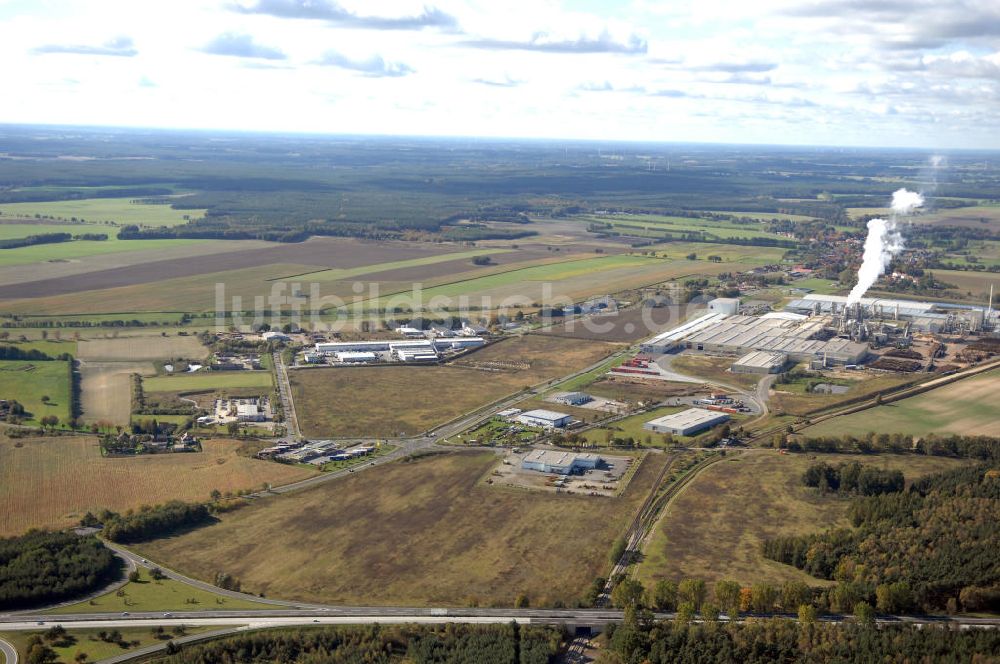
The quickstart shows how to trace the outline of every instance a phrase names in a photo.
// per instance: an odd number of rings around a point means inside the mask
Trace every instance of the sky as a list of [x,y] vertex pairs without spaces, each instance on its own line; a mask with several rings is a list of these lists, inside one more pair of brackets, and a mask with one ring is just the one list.
[[4,66],[0,123],[63,124],[359,134],[424,135],[936,148],[1000,148],[1000,0],[579,0],[367,0],[0,0],[0,60]]

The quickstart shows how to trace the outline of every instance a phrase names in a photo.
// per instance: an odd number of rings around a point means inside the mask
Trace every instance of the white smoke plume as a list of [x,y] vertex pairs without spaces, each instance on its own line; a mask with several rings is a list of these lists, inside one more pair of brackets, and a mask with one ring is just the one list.
[[847,305],[857,303],[884,272],[893,257],[900,253],[905,246],[904,239],[897,227],[899,217],[907,216],[924,203],[924,197],[920,194],[902,188],[893,193],[890,219],[873,218],[868,223],[868,233],[864,246],[863,261],[858,273],[858,281],[848,296]]

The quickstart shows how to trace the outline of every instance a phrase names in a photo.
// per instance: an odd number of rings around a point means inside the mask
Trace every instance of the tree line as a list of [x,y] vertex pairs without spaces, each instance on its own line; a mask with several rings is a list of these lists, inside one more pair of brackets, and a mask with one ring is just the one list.
[[562,640],[562,632],[552,627],[510,625],[415,625],[328,627],[309,629],[272,630],[228,637],[205,643],[178,647],[168,643],[168,656],[157,660],[165,664],[235,664],[245,662],[260,664],[318,664],[322,662],[364,662],[368,664],[386,664],[434,662],[492,664],[546,664],[553,661]]
[[25,609],[70,599],[100,588],[114,580],[120,572],[120,560],[93,536],[81,537],[69,532],[53,532],[32,530],[22,536],[0,540],[0,609]]
[[777,436],[775,442],[777,447],[786,447],[793,451],[857,454],[888,453],[914,453],[923,455],[973,459],[996,462],[1000,461],[1000,438],[987,436],[948,435],[929,434],[916,439],[911,435],[879,433],[874,432],[861,436],[853,435],[799,438],[790,440],[784,435]]
[[803,475],[802,482],[805,486],[819,489],[823,492],[831,492],[867,496],[902,491],[905,485],[904,475],[901,471],[868,467],[856,461],[855,462],[832,465],[822,462],[810,465]]
[[213,519],[208,506],[200,503],[190,503],[174,500],[161,505],[141,507],[138,511],[130,510],[122,514],[109,511],[105,511],[97,515],[95,521],[104,525],[103,535],[111,541],[121,543],[130,543],[148,540],[163,536],[178,530],[207,524]]

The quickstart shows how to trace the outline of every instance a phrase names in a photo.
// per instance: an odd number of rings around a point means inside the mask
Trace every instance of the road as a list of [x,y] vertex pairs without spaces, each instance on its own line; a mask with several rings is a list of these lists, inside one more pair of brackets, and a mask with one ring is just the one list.
[[296,415],[286,368],[283,361],[280,350],[275,350],[272,354],[274,369],[278,385],[279,397],[282,404],[287,435],[292,438],[301,438],[301,432],[299,428]]
[[738,386],[723,383],[710,379],[680,373],[673,369],[672,362],[677,356],[668,354],[660,357],[655,361],[667,380],[678,382],[700,383],[715,386],[721,388],[732,394],[739,394],[754,412],[762,416],[768,413],[767,403],[769,394],[769,389],[777,376],[773,375],[763,378],[757,385],[755,391],[751,392]]
[[0,639],[0,653],[3,653],[5,664],[18,664],[18,656],[15,648],[9,642]]

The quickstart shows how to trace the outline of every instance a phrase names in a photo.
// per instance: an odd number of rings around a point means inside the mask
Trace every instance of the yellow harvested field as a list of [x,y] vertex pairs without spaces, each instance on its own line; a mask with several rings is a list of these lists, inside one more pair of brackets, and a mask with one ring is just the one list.
[[81,340],[78,344],[77,358],[83,360],[126,361],[140,361],[165,360],[177,358],[190,359],[202,359],[208,356],[208,349],[194,336],[176,336],[164,337],[134,337]]
[[124,510],[174,499],[190,501],[206,500],[213,489],[224,492],[260,488],[262,484],[282,485],[314,475],[312,470],[248,458],[237,453],[241,443],[228,440],[204,441],[204,452],[140,456],[131,458],[102,458],[96,438],[79,436],[0,440],[0,536],[12,536],[37,527],[59,528],[75,525],[84,512],[102,509]]
[[95,422],[103,420],[116,424],[128,425],[131,417],[132,374],[155,375],[155,368],[150,362],[105,362],[89,361],[81,364],[81,405],[83,419],[87,422]]

